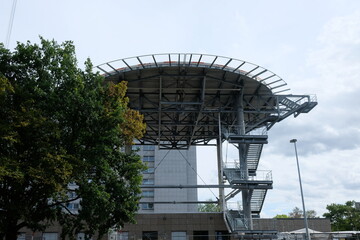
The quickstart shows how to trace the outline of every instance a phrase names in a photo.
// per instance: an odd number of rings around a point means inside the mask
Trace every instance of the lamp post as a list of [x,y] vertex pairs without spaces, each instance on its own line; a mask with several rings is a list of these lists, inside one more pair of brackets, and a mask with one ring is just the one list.
[[300,171],[299,163],[298,158],[297,149],[296,145],[297,139],[292,139],[291,138],[290,143],[294,143],[295,152],[297,164],[297,166],[299,181],[301,194],[302,202],[304,216],[304,220],[306,232],[306,236],[308,240],[312,240],[311,239],[308,228],[307,214],[305,208],[304,198],[303,194],[301,178]]

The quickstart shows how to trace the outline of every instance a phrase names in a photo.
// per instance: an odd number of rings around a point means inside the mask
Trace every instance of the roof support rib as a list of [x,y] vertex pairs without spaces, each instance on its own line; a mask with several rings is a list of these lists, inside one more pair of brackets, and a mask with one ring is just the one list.
[[200,101],[201,105],[198,113],[196,119],[195,123],[192,130],[191,136],[188,142],[188,143],[189,148],[192,143],[193,139],[194,136],[199,123],[200,118],[202,114],[202,112],[204,108],[205,98],[206,80],[206,76],[204,76],[202,82],[201,98]]
[[270,128],[276,123],[290,116],[309,112],[316,103],[316,99],[310,98],[300,95],[302,101],[296,101],[294,94],[287,98],[294,101],[300,106],[296,109],[288,107],[285,100],[279,102],[277,97],[284,96],[276,94],[287,90],[285,81],[273,72],[255,64],[241,60],[220,56],[191,53],[167,53],[163,54],[153,54],[115,60],[110,62],[99,65],[95,68],[102,73],[106,82],[128,81],[128,90],[126,94],[129,99],[129,107],[142,113],[148,129],[140,141],[144,144],[156,144],[168,148],[187,148],[191,145],[207,145],[210,140],[218,138],[218,114],[221,113],[221,125],[226,126],[232,126],[236,118],[236,107],[234,95],[238,95],[240,91],[244,91],[244,107],[243,111],[246,124],[246,133],[257,128],[265,127]]
[[162,106],[161,104],[162,100],[162,77],[160,74],[159,81],[159,96],[158,113],[158,137],[157,142],[158,140],[158,145],[160,144],[162,124],[161,126]]

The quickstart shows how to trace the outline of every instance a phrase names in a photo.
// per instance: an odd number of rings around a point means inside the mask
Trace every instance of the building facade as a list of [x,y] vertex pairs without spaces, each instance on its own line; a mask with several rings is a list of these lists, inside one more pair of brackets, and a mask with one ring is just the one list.
[[[197,204],[179,204],[176,202],[192,202],[197,201],[197,188],[157,188],[154,186],[173,185],[197,185],[196,162],[196,147],[191,147],[187,150],[160,150],[157,146],[151,145],[134,145],[132,150],[137,150],[143,162],[148,168],[143,173],[143,179],[142,198],[140,202],[140,206],[139,213],[178,213],[197,212]],[[173,202],[172,204],[168,202]]]
[[[136,214],[136,224],[125,224],[123,229],[116,231],[111,231],[100,239],[104,240],[222,240],[247,239],[243,236],[235,233],[229,233],[225,224],[222,213],[177,213],[143,214]],[[292,233],[292,231],[300,229],[304,227],[304,218],[289,218],[279,219],[274,218],[270,219],[254,219],[254,230],[260,229],[264,232],[260,239],[271,239],[288,240],[305,240],[305,235],[301,233]],[[311,238],[316,240],[333,239],[357,239],[350,237],[356,234],[359,236],[360,232],[348,233],[331,232],[330,223],[330,219],[322,218],[309,218],[309,228],[319,233],[311,233]],[[32,232],[25,228],[21,230],[17,240],[56,240],[60,239],[61,226],[55,222],[54,225],[50,226],[43,232]],[[266,230],[275,230],[278,232],[276,236],[268,237]],[[79,240],[85,240],[84,233],[80,233],[75,237]],[[92,239],[96,239],[95,235]]]
[[[167,214],[138,214],[136,217],[137,224],[125,224],[124,228],[120,231],[110,234],[110,240],[215,240],[250,239],[292,239],[305,240],[303,234],[290,234],[289,237],[283,238],[281,233],[294,231],[304,227],[304,218],[292,218],[276,219],[278,218],[264,219],[258,218],[254,220],[254,230],[261,230],[263,233],[256,238],[247,238],[246,235],[240,235],[236,233],[229,233],[224,220],[222,213],[187,213],[173,214],[169,213]],[[312,234],[312,239],[332,239],[328,237],[331,230],[330,219],[322,218],[313,218],[308,219],[310,228],[320,233],[328,233],[326,238],[315,238],[316,234]],[[277,235],[268,235],[273,231],[277,231]]]

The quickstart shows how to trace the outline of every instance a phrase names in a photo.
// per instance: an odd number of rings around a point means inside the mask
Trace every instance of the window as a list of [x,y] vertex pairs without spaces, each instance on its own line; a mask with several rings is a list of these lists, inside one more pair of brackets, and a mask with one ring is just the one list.
[[216,232],[216,236],[215,240],[230,240],[230,234],[226,231],[216,231],[215,234]]
[[118,236],[117,240],[128,240],[129,236],[129,233],[127,232],[118,232]]
[[137,145],[132,145],[132,149],[133,151],[137,151],[141,148]]
[[143,173],[147,174],[152,173],[154,173],[154,167],[149,167],[149,168],[143,171]]
[[154,151],[155,150],[155,146],[153,145],[144,145],[143,148],[144,151]]
[[45,240],[57,240],[58,238],[58,234],[56,233],[43,233],[42,235],[42,239]]
[[154,179],[143,179],[143,185],[154,185]]
[[17,237],[17,240],[25,240],[26,238],[26,234],[24,233],[19,233]]
[[66,206],[69,210],[78,210],[79,208],[79,203],[67,203]]
[[70,199],[76,198],[77,195],[76,192],[72,191],[69,191],[67,194]]
[[155,156],[143,156],[143,161],[146,162],[153,162],[155,160],[154,157]]
[[145,190],[143,191],[142,192],[142,197],[154,197],[154,190]]
[[153,210],[154,208],[154,204],[152,203],[143,203],[140,205],[142,210]]
[[[77,236],[77,240],[85,240],[85,233],[78,233]],[[91,240],[93,238],[86,238]]]
[[158,235],[157,231],[144,231],[142,235],[142,240],[156,240],[158,239]]
[[193,234],[193,240],[206,240],[210,239],[208,237],[208,231],[194,231]]
[[186,232],[172,232],[171,235],[171,240],[186,240]]

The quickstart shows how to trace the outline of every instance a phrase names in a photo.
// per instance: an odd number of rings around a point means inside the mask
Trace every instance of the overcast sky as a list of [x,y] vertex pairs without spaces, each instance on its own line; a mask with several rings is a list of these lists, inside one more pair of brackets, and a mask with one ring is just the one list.
[[[278,214],[288,214],[295,206],[302,207],[293,145],[288,142],[291,138],[298,138],[297,142],[306,205],[307,209],[315,209],[320,216],[326,211],[326,205],[332,203],[343,203],[348,200],[360,201],[360,113],[359,109],[360,77],[360,0],[322,0],[282,1],[278,0],[246,1],[215,1],[211,0],[201,1],[155,1],[65,0],[60,1],[38,0],[18,0],[13,25],[9,48],[13,48],[17,41],[39,42],[38,36],[59,41],[72,40],[75,44],[80,67],[88,56],[96,65],[116,59],[154,53],[188,52],[220,55],[253,62],[274,72],[287,82],[292,94],[316,94],[319,104],[312,112],[295,117],[291,117],[275,125],[269,132],[269,144],[264,147],[259,169],[272,170],[275,189],[268,191],[261,217],[272,217]],[[198,153],[198,171],[208,184],[216,182],[216,169],[215,148],[202,148]],[[12,4],[11,0],[0,0],[0,41],[5,42],[7,34]],[[227,159],[239,158],[235,149],[224,143],[224,150],[228,149]],[[201,191],[199,195],[200,199],[212,198],[210,191]]]

